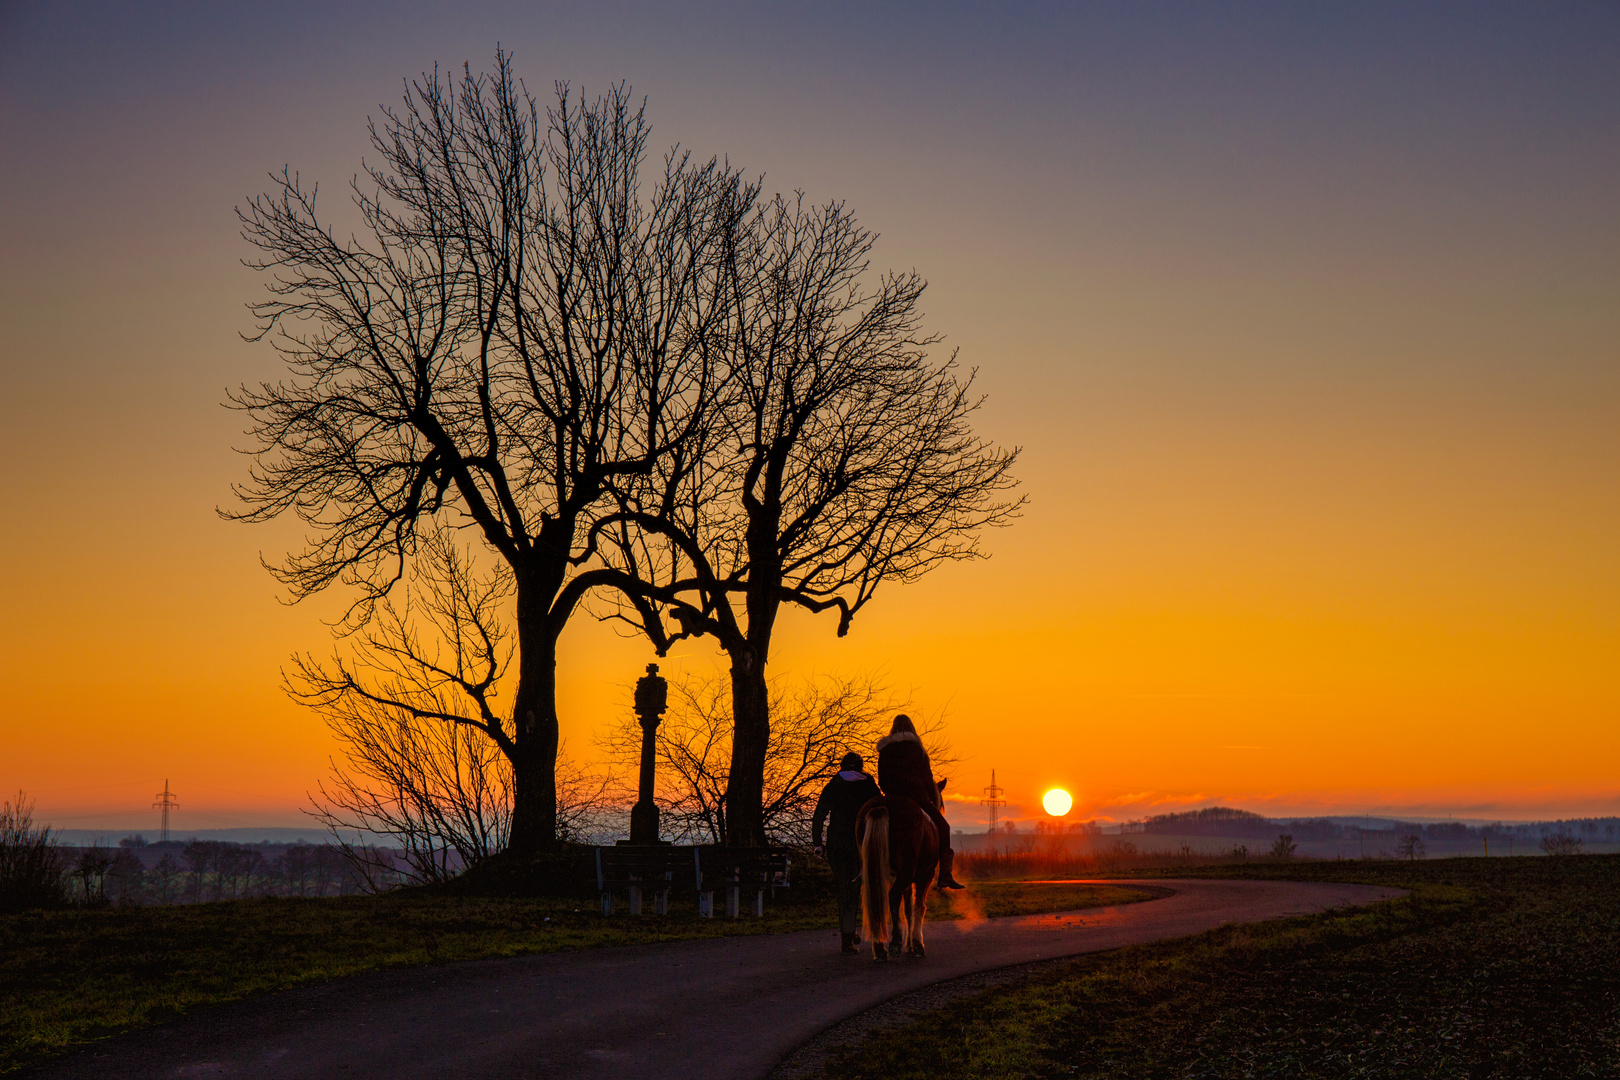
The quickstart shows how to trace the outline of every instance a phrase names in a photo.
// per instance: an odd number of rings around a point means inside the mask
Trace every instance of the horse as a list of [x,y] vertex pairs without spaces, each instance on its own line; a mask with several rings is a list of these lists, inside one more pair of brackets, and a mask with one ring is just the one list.
[[917,958],[925,956],[923,927],[928,891],[936,876],[939,850],[938,836],[932,820],[913,799],[896,796],[877,796],[863,805],[856,818],[861,870],[861,900],[864,936],[872,943],[874,961],[887,961],[891,949],[897,954],[904,951]]

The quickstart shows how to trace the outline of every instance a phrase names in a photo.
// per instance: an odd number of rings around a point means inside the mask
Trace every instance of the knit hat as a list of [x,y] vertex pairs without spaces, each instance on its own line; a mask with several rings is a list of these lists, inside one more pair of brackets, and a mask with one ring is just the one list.
[[840,771],[862,771],[864,763],[862,757],[858,753],[850,752],[845,754],[840,763]]

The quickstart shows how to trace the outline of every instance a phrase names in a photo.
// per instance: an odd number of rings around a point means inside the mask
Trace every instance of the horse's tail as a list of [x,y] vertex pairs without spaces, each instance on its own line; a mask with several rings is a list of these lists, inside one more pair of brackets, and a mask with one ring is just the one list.
[[863,935],[869,942],[886,943],[891,935],[889,895],[895,880],[890,858],[890,815],[887,807],[877,807],[868,813],[860,845],[862,873],[861,890],[863,921]]

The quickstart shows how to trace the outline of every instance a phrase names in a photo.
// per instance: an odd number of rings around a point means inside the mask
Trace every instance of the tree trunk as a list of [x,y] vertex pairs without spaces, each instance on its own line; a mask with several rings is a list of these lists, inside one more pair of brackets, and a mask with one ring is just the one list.
[[769,702],[763,662],[750,654],[734,658],[731,670],[734,731],[726,798],[726,830],[728,844],[745,847],[762,847],[767,843],[763,819],[763,776],[770,736]]
[[773,468],[766,481],[766,497],[750,508],[746,540],[749,556],[749,576],[746,593],[747,628],[744,641],[731,650],[734,735],[726,798],[728,843],[736,846],[761,847],[767,843],[763,818],[763,781],[770,740],[769,702],[766,673],[779,598],[781,569],[777,548],[780,513],[779,481]]
[[558,589],[549,576],[520,571],[517,575],[517,624],[519,675],[513,714],[517,753],[513,765],[513,809],[508,850],[526,854],[555,845],[557,838],[556,762],[559,744],[559,728],[555,702],[557,633],[551,623],[549,607]]

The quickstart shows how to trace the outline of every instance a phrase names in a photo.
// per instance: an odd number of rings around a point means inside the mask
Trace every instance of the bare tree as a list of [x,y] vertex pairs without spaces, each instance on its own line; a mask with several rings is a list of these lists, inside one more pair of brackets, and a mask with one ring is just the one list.
[[200,902],[209,859],[206,842],[193,839],[182,849],[181,858],[184,865],[184,888],[192,903]]
[[146,871],[138,852],[147,844],[141,836],[121,838],[111,861],[106,875],[113,903],[122,906],[138,904],[145,890]]
[[178,898],[176,888],[180,875],[180,866],[173,853],[165,851],[149,873],[149,879],[155,899],[161,905],[171,904]]
[[329,844],[315,845],[312,854],[311,885],[316,896],[325,897],[329,892],[342,895],[344,863],[340,850]]
[[71,872],[79,887],[78,902],[86,906],[103,906],[108,902],[106,893],[107,877],[113,862],[112,850],[102,846],[99,837],[94,844],[80,849]]
[[594,588],[614,585],[623,570],[591,565],[588,527],[604,509],[609,484],[652,473],[698,422],[714,396],[713,335],[727,309],[725,261],[755,193],[731,167],[671,150],[650,190],[641,185],[650,127],[623,85],[587,105],[561,84],[545,115],[498,51],[494,73],[441,78],[437,70],[407,86],[402,107],[387,111],[369,129],[377,158],[351,186],[362,234],[345,239],[317,210],[316,191],[288,169],[274,178],[275,188],[239,210],[245,238],[262,253],[251,265],[267,273],[270,298],[253,305],[258,338],[270,337],[288,365],[285,380],[239,391],[231,400],[249,415],[257,460],[233,518],[259,522],[292,512],[312,528],[310,545],[271,568],[296,600],[341,582],[358,590],[348,626],[361,625],[403,576],[424,519],[445,515],[469,526],[510,569],[514,589],[518,679],[510,714],[511,844],[522,849],[550,843],[557,837],[555,668],[557,639],[581,599]]
[[342,747],[346,765],[333,764],[333,779],[322,783],[312,812],[358,865],[393,874],[393,859],[362,836],[383,836],[402,850],[409,880],[439,882],[505,848],[511,827],[512,775],[517,749],[509,723],[497,712],[500,684],[509,670],[514,646],[500,614],[512,594],[512,572],[500,561],[480,575],[450,532],[439,530],[423,535],[402,590],[380,602],[366,626],[353,635],[348,652],[324,663],[307,656],[296,658],[284,681],[291,696],[321,714]]
[[216,902],[225,899],[229,882],[231,857],[224,842],[211,841],[206,843],[206,868],[210,875],[209,886],[209,900]]
[[1396,845],[1396,857],[1412,860],[1424,857],[1426,853],[1426,844],[1421,835],[1414,833],[1400,836]]
[[[871,762],[875,761],[875,742],[888,733],[890,718],[900,705],[887,690],[869,677],[812,679],[791,692],[773,683],[770,700],[773,729],[764,775],[763,819],[768,839],[808,847],[811,839],[811,817],[822,786],[837,770],[841,757],[853,750]],[[687,678],[673,684],[669,714],[659,726],[656,743],[661,781],[656,795],[665,827],[682,840],[726,844],[735,842],[726,803],[732,722],[730,682],[726,679]],[[601,740],[611,756],[629,765],[638,759],[642,731],[627,711],[621,724]],[[926,736],[937,768],[954,762],[936,730]]]
[[925,284],[916,274],[868,275],[873,236],[839,203],[815,206],[779,197],[761,208],[737,242],[728,319],[723,403],[693,433],[706,444],[660,460],[652,474],[615,480],[629,527],[616,536],[618,559],[632,577],[660,585],[643,593],[679,625],[672,631],[643,607],[613,613],[641,625],[662,651],[674,637],[712,635],[730,657],[733,733],[726,799],[729,839],[745,845],[766,841],[766,772],[773,738],[766,666],[781,605],[837,614],[840,637],[884,582],[911,582],[942,562],[978,557],[977,532],[1015,517],[1021,501],[1009,497],[1016,451],[1003,451],[975,435],[969,421],[981,402],[953,364],[929,359],[937,339],[922,332],[919,303]]
[[614,835],[622,836],[622,822],[632,800],[625,798],[619,790],[618,777],[609,769],[578,765],[569,758],[565,746],[560,754],[557,772],[558,838],[563,841],[587,844],[606,842]]
[[[289,694],[322,715],[343,749],[345,760],[321,786],[313,811],[370,887],[443,881],[505,849],[512,824],[516,741],[499,705],[501,690],[509,681],[514,642],[505,617],[513,590],[511,570],[497,559],[482,573],[452,532],[423,532],[403,585],[378,603],[369,622],[350,637],[347,650],[326,662],[299,656],[285,678]],[[560,748],[556,761],[558,837],[569,840],[589,831],[612,779],[574,768]]]

